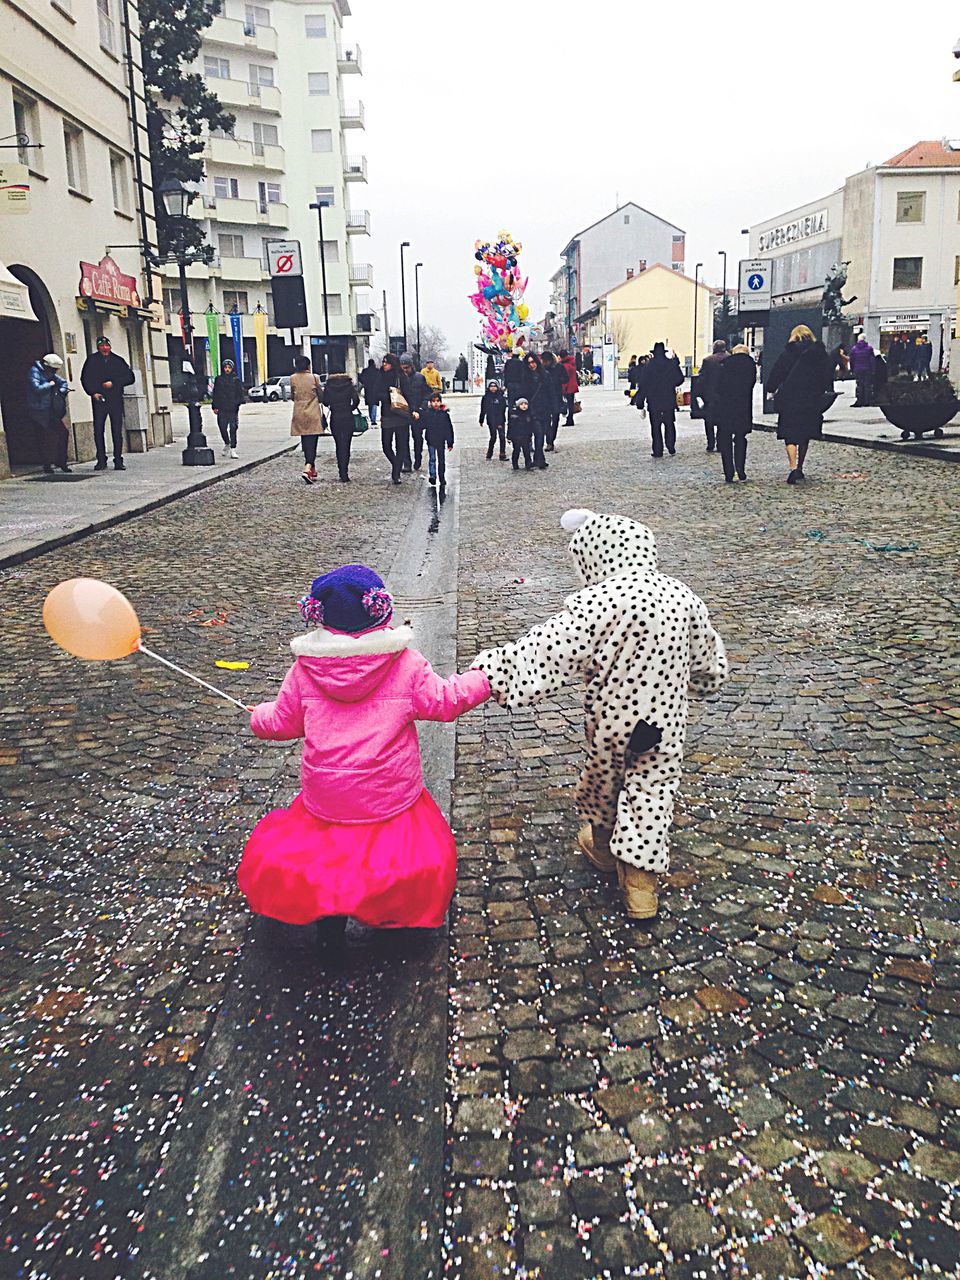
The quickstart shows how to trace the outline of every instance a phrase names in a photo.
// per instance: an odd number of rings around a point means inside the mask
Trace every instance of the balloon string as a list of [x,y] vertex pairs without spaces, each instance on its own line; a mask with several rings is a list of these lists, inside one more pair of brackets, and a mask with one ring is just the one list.
[[162,664],[197,683],[246,712],[248,707],[227,693],[149,649],[142,642],[138,642],[137,651],[151,657]]

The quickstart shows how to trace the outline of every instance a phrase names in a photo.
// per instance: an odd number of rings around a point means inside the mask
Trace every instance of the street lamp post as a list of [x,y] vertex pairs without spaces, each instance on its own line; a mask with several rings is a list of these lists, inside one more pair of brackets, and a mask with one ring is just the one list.
[[401,293],[402,327],[403,325],[403,347],[406,348],[407,338],[407,320],[406,307],[405,284],[404,253],[405,248],[410,247],[410,242],[404,241],[400,245],[400,271]]
[[323,295],[323,307],[326,338],[330,338],[327,290],[327,284],[325,260],[325,249],[322,216],[322,209],[330,203],[326,201],[319,201],[310,204],[309,208],[317,210],[319,233],[319,247],[321,270],[321,279]]
[[699,281],[699,272],[704,264],[698,262],[695,266],[694,285],[695,283],[694,306],[694,311],[693,356],[691,374],[696,373],[697,365],[697,340]]
[[415,313],[416,335],[416,348],[417,366],[419,370],[421,362],[420,323],[419,300],[419,271],[423,265],[422,261],[415,264]]
[[[184,375],[189,374],[190,397],[187,406],[189,430],[186,445],[182,452],[182,463],[186,466],[214,465],[215,460],[214,450],[208,446],[203,430],[201,408],[197,398],[197,377],[194,369],[193,328],[189,305],[187,278],[186,274],[187,262],[186,255],[181,248],[175,255],[178,264],[183,334],[185,353],[182,369]],[[157,189],[168,220],[182,222],[186,219],[190,202],[195,195],[173,177],[168,177]]]
[[727,282],[727,252],[721,249],[717,252],[723,259],[722,292],[721,312],[722,322],[722,332],[720,336],[726,341],[728,336],[727,330],[729,326],[728,321]]

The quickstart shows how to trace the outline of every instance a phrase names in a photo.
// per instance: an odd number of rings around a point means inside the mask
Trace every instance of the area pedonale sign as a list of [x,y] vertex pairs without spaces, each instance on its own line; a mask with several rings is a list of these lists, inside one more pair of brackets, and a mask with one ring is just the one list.
[[140,307],[141,303],[136,277],[123,274],[113,259],[108,254],[96,265],[86,262],[80,261],[81,276],[79,288],[81,296],[86,300],[105,302],[125,306]]

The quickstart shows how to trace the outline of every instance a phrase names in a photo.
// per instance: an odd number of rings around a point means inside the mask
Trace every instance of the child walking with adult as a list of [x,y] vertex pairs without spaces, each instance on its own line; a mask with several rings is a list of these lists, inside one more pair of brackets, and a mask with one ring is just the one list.
[[443,679],[412,646],[412,629],[391,626],[393,602],[380,577],[365,565],[345,565],[316,579],[299,604],[301,616],[313,629],[290,642],[295,658],[276,699],[253,708],[250,727],[259,738],[275,741],[303,740],[300,793],[287,809],[275,809],[259,821],[245,846],[237,878],[253,912],[292,924],[350,916],[373,928],[436,928],[442,924],[456,881],[456,849],[451,829],[424,785],[416,721],[451,722],[489,697],[489,682],[478,669]]
[[650,529],[626,517],[581,510],[565,513],[560,525],[572,536],[569,549],[585,588],[568,597],[561,611],[513,644],[481,653],[473,664],[488,676],[493,696],[502,705],[515,710],[554,696],[564,685],[576,683],[583,689],[587,758],[576,793],[577,807],[587,823],[579,835],[580,850],[598,871],[616,872],[630,918],[650,919],[658,912],[657,874],[667,872],[674,798],[680,781],[689,696],[706,696],[720,689],[728,670],[723,642],[710,623],[706,606],[685,584],[658,572],[656,542]]
[[533,424],[529,411],[529,404],[525,397],[520,397],[509,409],[507,436],[512,445],[512,470],[519,470],[519,460],[522,453],[526,470],[534,469],[532,453]]
[[236,366],[232,360],[226,359],[214,381],[211,398],[211,406],[216,416],[218,428],[223,442],[223,454],[234,459],[238,457],[237,446],[239,409],[247,400],[245,388],[236,373]]
[[505,428],[507,412],[506,398],[499,384],[494,378],[487,382],[487,389],[481,400],[479,422],[481,426],[486,425],[489,433],[489,443],[486,455],[487,460],[492,460],[495,446],[499,442],[499,460],[506,461],[506,449]]
[[427,407],[421,416],[428,450],[428,478],[431,485],[438,485],[441,496],[445,491],[445,481],[446,453],[452,451],[454,444],[454,431],[450,415],[443,402],[440,391],[434,391],[431,395]]
[[354,422],[354,413],[359,407],[359,394],[353,381],[347,373],[336,373],[328,376],[321,398],[322,404],[330,410],[330,427],[334,440],[340,482],[350,482],[349,468]]

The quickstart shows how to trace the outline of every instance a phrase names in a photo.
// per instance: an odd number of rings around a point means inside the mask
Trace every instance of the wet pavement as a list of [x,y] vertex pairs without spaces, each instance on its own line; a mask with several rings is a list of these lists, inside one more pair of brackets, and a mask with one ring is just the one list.
[[[960,1245],[960,931],[955,803],[957,468],[834,444],[814,449],[805,487],[786,488],[781,447],[761,432],[751,437],[748,485],[724,486],[695,425],[681,427],[678,457],[655,463],[623,398],[587,392],[584,413],[543,474],[484,461],[474,403],[458,409],[457,466],[444,507],[423,480],[394,489],[368,437],[345,485],[300,486],[296,458],[284,458],[1,574],[0,823],[7,847],[0,868],[0,1274],[39,1280],[322,1276],[326,1280],[528,1277],[906,1277],[956,1274]],[[659,535],[662,566],[702,593],[728,643],[733,672],[721,696],[693,708],[672,871],[655,926],[629,925],[615,892],[575,854],[571,788],[579,767],[582,714],[575,691],[514,716],[488,703],[451,729],[434,725],[422,736],[431,790],[451,807],[462,858],[448,958],[447,938],[351,930],[345,950],[324,949],[312,931],[251,921],[232,878],[244,837],[261,813],[295,794],[298,748],[256,742],[232,709],[142,660],[85,666],[55,651],[39,627],[41,597],[60,578],[82,573],[114,580],[138,606],[148,645],[247,700],[271,695],[287,666],[294,600],[319,567],[360,558],[383,570],[425,651],[444,672],[545,616],[575,584],[556,520],[567,506],[588,504],[645,518]],[[216,669],[216,658],[251,662],[243,673]]]

